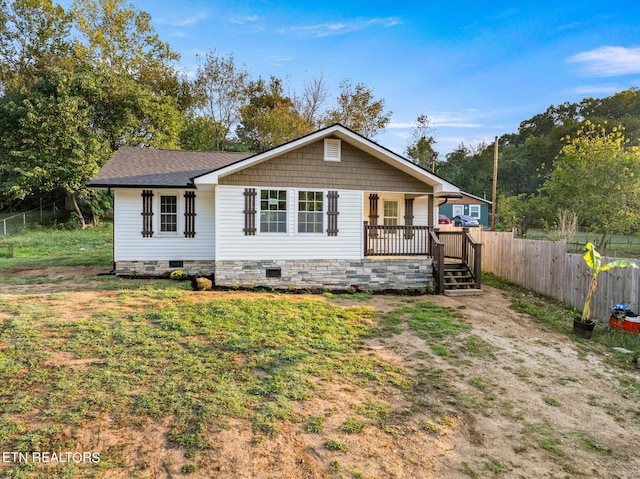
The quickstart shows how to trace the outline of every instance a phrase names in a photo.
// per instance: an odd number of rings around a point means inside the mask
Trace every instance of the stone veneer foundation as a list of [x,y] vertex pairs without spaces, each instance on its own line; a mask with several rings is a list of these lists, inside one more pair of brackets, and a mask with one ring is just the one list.
[[118,275],[127,276],[162,276],[166,273],[176,270],[181,270],[190,275],[195,276],[199,275],[206,276],[213,275],[215,268],[215,261],[211,260],[183,260],[181,266],[172,265],[173,261],[163,260],[158,261],[120,261],[116,262],[114,274]]
[[[395,258],[366,258],[358,260],[223,260],[216,261],[215,270],[215,282],[216,286],[237,287],[266,287],[278,289],[313,289],[346,290],[357,285],[364,290],[374,291],[379,290],[395,290],[418,289],[433,286],[432,260],[428,257]],[[267,270],[271,276],[280,273],[280,277],[268,277]]]
[[[307,289],[346,290],[355,286],[371,291],[382,290],[401,290],[425,288],[433,286],[432,260],[428,257],[419,257],[403,258],[393,258],[367,258],[356,260],[224,260],[217,261],[207,260],[183,261],[181,266],[172,265],[169,261],[118,261],[114,271],[116,275],[127,276],[162,276],[169,272],[179,269],[192,276],[208,276],[214,274],[216,286],[252,288],[263,287],[279,289]],[[279,277],[267,277],[268,269],[270,274],[279,274]]]

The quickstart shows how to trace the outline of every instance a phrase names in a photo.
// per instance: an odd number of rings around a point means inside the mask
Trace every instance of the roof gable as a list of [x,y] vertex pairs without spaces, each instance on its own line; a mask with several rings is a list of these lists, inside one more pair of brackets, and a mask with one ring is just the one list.
[[434,174],[424,169],[399,155],[356,133],[339,124],[335,124],[280,146],[194,178],[195,185],[219,184],[221,179],[247,168],[283,155],[290,152],[318,141],[324,138],[337,138],[342,140],[354,147],[429,185],[434,193],[447,192],[460,192],[459,188]]

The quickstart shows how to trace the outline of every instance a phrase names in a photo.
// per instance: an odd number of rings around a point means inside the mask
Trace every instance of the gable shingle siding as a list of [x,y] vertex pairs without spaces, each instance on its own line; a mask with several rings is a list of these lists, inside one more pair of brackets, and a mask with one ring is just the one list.
[[305,188],[326,188],[391,191],[421,193],[431,193],[432,189],[423,182],[356,148],[343,141],[341,162],[327,162],[323,160],[324,148],[323,140],[284,154],[219,179],[219,184],[241,186],[247,185],[258,186],[271,186]]

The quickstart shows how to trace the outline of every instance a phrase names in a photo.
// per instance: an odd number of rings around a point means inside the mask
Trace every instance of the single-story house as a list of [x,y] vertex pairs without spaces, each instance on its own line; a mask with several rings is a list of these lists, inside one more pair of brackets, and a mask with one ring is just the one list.
[[490,227],[490,214],[492,202],[463,191],[461,191],[461,197],[457,198],[450,198],[444,203],[440,204],[439,209],[439,213],[444,215],[451,219],[458,215],[467,215],[477,219],[481,226]]
[[114,199],[114,270],[117,275],[137,276],[162,275],[178,268],[192,275],[213,275],[216,286],[328,289],[362,288],[371,290],[423,288],[433,283],[433,258],[429,250],[430,233],[437,224],[439,197],[461,192],[458,187],[391,151],[337,123],[265,152],[256,154],[196,151],[174,151],[122,146],[89,183],[90,188],[109,189]]

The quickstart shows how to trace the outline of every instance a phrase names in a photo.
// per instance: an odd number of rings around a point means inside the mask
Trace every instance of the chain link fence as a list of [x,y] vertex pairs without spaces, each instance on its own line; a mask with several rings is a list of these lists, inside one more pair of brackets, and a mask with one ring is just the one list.
[[64,213],[65,205],[64,200],[60,200],[25,212],[19,213],[0,215],[0,238],[19,233],[27,228],[33,227],[34,225],[50,223],[59,216]]

